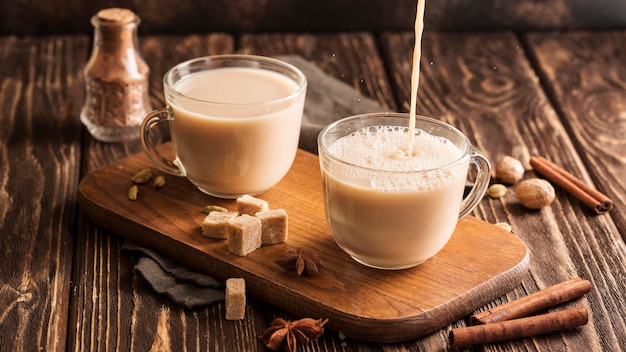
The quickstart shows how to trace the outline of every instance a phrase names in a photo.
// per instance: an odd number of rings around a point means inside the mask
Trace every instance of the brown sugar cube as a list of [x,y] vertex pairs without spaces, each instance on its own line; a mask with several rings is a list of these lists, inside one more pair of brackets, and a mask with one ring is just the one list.
[[230,221],[231,221],[239,215],[238,212],[232,211],[223,212],[219,211],[213,211],[206,216],[203,220],[202,225],[202,234],[207,237],[219,239],[226,239],[228,234],[228,229]]
[[235,218],[229,223],[228,230],[228,250],[232,253],[240,256],[244,256],[261,247],[261,235],[262,227],[261,220],[255,217],[245,214]]
[[225,300],[226,312],[225,316],[227,320],[240,320],[244,318],[246,305],[245,284],[245,280],[242,278],[229,278],[226,282]]
[[236,199],[237,207],[239,214],[245,214],[253,216],[258,212],[269,210],[269,206],[267,201],[247,195],[244,195]]
[[262,245],[271,245],[286,242],[288,235],[288,219],[286,211],[283,209],[274,209],[255,213],[256,217],[260,219],[262,224]]

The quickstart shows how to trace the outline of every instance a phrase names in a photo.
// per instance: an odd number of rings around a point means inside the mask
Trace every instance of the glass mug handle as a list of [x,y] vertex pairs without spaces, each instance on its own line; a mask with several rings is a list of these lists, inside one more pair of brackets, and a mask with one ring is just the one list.
[[140,129],[140,137],[143,148],[153,163],[162,171],[178,176],[185,176],[185,172],[172,161],[163,156],[158,150],[152,138],[151,130],[160,123],[167,122],[172,119],[173,113],[167,106],[153,111],[147,114],[142,123]]
[[461,210],[459,215],[459,219],[463,218],[473,210],[479,203],[482,199],[489,185],[490,179],[490,171],[491,167],[489,162],[486,157],[479,153],[473,152],[470,158],[470,165],[474,165],[477,170],[476,180],[472,188],[468,194],[463,200],[461,204]]

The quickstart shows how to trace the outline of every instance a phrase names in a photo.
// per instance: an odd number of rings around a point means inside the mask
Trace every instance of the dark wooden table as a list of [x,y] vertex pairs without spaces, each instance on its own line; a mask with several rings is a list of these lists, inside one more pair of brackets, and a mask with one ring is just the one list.
[[[91,138],[78,120],[84,89],[81,71],[92,48],[88,36],[0,37],[0,285],[0,351],[67,350],[122,351],[231,351],[264,350],[257,338],[275,317],[295,318],[285,311],[250,297],[245,321],[225,321],[223,303],[199,310],[186,310],[154,292],[133,269],[133,257],[120,249],[124,239],[90,223],[77,206],[77,187],[82,177],[98,168],[142,150],[138,142],[105,145]],[[418,111],[458,126],[493,161],[505,153],[527,161],[529,155],[544,155],[612,197],[616,205],[608,215],[597,215],[557,187],[557,200],[541,211],[530,211],[518,205],[512,193],[499,200],[485,198],[473,214],[490,222],[508,222],[530,250],[530,272],[520,286],[488,306],[511,300],[576,276],[591,280],[593,290],[583,298],[564,306],[586,306],[591,313],[588,325],[570,331],[476,347],[480,350],[616,351],[626,347],[626,252],[623,240],[626,230],[626,31],[515,34],[510,32],[456,34],[427,32],[424,39],[424,54]],[[392,110],[408,111],[413,33],[354,32],[329,34],[260,34],[235,36],[223,34],[141,37],[141,49],[152,70],[151,89],[153,107],[163,105],[161,78],[166,69],[183,60],[202,55],[237,52],[267,55],[298,54]],[[468,324],[464,319],[417,341],[384,345],[342,339],[330,330],[317,341],[299,348],[303,351],[388,351],[447,350],[449,329]]]

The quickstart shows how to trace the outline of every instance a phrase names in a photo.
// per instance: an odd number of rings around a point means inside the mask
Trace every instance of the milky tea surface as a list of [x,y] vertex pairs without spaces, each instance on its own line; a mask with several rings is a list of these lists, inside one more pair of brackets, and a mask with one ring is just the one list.
[[446,139],[432,135],[417,129],[413,141],[413,156],[407,156],[407,127],[379,126],[358,131],[335,141],[328,147],[329,153],[348,163],[364,167],[358,168],[336,164],[329,170],[323,170],[326,200],[331,231],[338,244],[357,260],[372,266],[384,268],[403,268],[413,266],[426,260],[442,249],[451,236],[457,223],[470,158],[458,162],[466,153]]
[[[304,98],[270,109],[260,103],[287,97],[297,91],[298,85],[290,79],[275,72],[252,68],[221,68],[191,74],[176,84],[175,89],[191,99],[183,97],[167,97],[175,116],[170,125],[173,143],[177,154],[177,164],[182,165],[189,180],[201,189],[210,194],[257,194],[273,186],[287,173],[295,157],[297,149]],[[231,104],[239,104],[235,108]]]

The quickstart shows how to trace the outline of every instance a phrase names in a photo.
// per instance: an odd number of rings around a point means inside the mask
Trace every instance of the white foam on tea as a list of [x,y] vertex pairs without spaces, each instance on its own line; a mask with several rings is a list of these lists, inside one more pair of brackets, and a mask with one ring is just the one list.
[[[377,126],[363,129],[339,139],[329,146],[329,152],[344,161],[350,164],[373,170],[383,170],[387,172],[359,170],[352,168],[346,168],[344,174],[353,179],[367,179],[371,188],[379,190],[394,191],[425,190],[443,186],[456,178],[456,168],[440,168],[458,161],[464,155],[462,151],[447,139],[432,135],[422,130],[417,130],[413,140],[413,156],[408,156],[406,141],[407,137],[407,128],[395,126]],[[420,173],[407,173],[407,171],[425,171]]]

